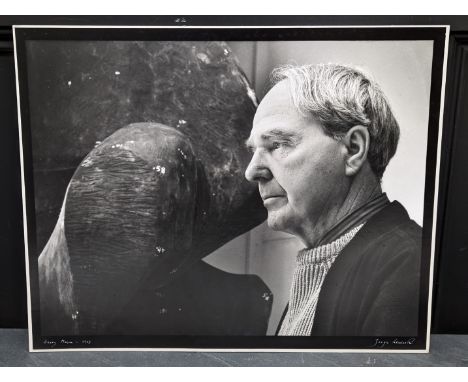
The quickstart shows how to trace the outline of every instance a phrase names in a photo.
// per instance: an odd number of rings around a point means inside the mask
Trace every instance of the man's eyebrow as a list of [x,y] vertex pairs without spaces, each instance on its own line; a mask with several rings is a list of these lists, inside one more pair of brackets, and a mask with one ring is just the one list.
[[276,129],[274,129],[262,134],[261,138],[265,140],[277,139],[290,140],[296,140],[298,139],[298,135],[296,133],[284,131],[285,130]]
[[[285,141],[292,141],[293,143],[297,143],[297,141],[300,141],[300,137],[297,133],[289,132],[282,130],[278,129],[274,129],[272,130],[267,132],[260,135],[261,140],[272,140],[277,139]],[[245,146],[249,149],[253,149],[256,147],[255,146],[252,141],[251,137],[249,137],[245,142]]]

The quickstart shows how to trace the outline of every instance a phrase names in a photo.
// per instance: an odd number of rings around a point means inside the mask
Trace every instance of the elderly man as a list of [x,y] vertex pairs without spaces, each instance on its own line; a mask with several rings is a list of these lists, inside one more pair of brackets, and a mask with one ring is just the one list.
[[419,276],[421,249],[421,228],[411,220],[402,205],[395,201],[391,203],[381,189],[381,180],[386,167],[396,150],[399,138],[399,126],[384,95],[378,85],[358,70],[346,66],[330,64],[279,68],[274,73],[275,85],[264,98],[255,115],[253,126],[247,145],[254,153],[246,172],[247,179],[258,183],[259,191],[268,214],[268,224],[270,228],[291,233],[300,239],[306,248],[298,252],[289,302],[278,328],[277,334],[299,336],[317,335],[364,336],[412,336],[418,334]]

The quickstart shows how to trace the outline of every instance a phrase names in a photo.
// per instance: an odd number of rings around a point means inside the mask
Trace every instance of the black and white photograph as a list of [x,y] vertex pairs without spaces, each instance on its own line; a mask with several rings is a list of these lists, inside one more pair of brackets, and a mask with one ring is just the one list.
[[25,241],[28,288],[29,340],[30,351],[93,350],[166,350],[331,351],[428,352],[429,346],[435,229],[448,26],[262,27],[100,27],[16,26],[14,30],[21,148]]

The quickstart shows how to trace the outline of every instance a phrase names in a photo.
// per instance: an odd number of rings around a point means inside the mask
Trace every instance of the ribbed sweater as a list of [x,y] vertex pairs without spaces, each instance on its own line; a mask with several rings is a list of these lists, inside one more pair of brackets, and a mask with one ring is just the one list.
[[290,292],[289,308],[284,319],[278,335],[301,336],[309,336],[312,330],[317,303],[322,285],[329,270],[339,254],[361,228],[365,224],[360,224],[331,243],[310,249],[304,249],[298,252],[296,260],[296,267]]

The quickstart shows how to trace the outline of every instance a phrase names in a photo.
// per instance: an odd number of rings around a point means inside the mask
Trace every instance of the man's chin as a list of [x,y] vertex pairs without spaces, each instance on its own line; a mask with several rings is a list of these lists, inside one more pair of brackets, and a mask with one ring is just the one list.
[[279,214],[275,212],[269,212],[268,214],[267,223],[268,227],[273,230],[278,231],[287,231],[284,217],[283,217]]

